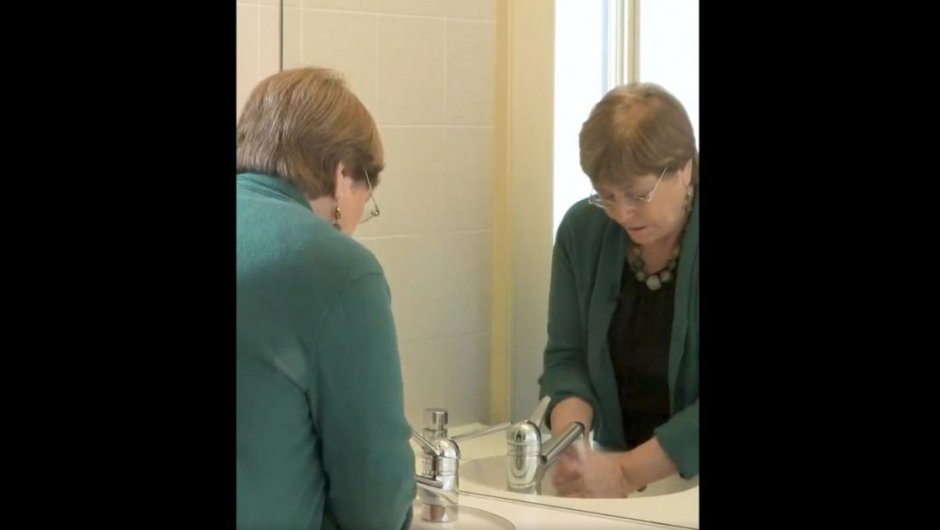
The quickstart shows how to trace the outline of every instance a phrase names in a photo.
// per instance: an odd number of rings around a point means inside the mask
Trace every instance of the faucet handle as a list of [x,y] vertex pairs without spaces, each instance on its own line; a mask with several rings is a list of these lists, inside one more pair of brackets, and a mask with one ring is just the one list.
[[550,404],[551,400],[550,396],[544,396],[534,410],[529,419],[530,422],[540,429],[545,421],[545,417],[548,407]]
[[439,448],[429,440],[420,434],[416,431],[412,429],[411,438],[417,442],[422,448],[426,454],[437,456],[443,456],[443,455]]

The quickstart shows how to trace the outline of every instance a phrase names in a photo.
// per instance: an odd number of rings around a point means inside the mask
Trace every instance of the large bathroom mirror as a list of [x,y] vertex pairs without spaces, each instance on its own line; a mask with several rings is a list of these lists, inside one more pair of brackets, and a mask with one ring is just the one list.
[[[402,362],[407,420],[420,431],[425,407],[444,407],[455,433],[526,419],[538,403],[538,384],[546,338],[549,278],[555,231],[567,207],[590,194],[590,183],[579,167],[578,133],[593,104],[611,87],[628,80],[649,80],[668,86],[689,110],[698,139],[698,0],[281,0],[281,68],[316,65],[339,69],[377,120],[385,147],[386,168],[375,196],[382,209],[380,219],[362,226],[354,236],[377,256],[388,276]],[[468,462],[460,485],[468,492],[692,528],[698,528],[698,481],[666,480],[631,499],[616,502],[511,493],[499,487],[501,467],[498,457]],[[498,436],[468,440],[465,447],[476,454],[505,451],[505,439]]]

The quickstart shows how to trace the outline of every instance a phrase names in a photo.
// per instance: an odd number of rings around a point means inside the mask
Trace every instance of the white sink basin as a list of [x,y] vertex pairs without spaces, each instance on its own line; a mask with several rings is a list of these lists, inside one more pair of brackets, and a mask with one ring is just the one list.
[[471,530],[515,530],[515,526],[510,521],[489,512],[461,504],[457,521],[447,523],[426,521],[421,518],[425,507],[416,499],[413,506],[413,516],[410,528],[418,530],[460,530],[464,529]]
[[[501,491],[510,491],[507,486],[506,471],[506,456],[500,455],[470,461],[465,463],[461,463],[460,474],[461,488],[474,484]],[[662,496],[685,491],[698,485],[698,477],[689,480],[683,479],[677,475],[674,475],[650,484],[642,491],[635,492],[629,495],[629,499]],[[551,482],[550,473],[546,473],[540,484],[539,496],[559,496]]]

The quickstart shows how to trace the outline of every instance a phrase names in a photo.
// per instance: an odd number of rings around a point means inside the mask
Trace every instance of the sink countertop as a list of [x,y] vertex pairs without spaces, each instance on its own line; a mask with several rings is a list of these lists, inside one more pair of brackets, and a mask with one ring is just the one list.
[[510,521],[517,530],[560,530],[581,529],[604,530],[637,530],[674,529],[677,527],[628,520],[592,513],[579,513],[564,509],[541,505],[528,504],[479,496],[475,494],[460,492],[460,504],[487,511]]

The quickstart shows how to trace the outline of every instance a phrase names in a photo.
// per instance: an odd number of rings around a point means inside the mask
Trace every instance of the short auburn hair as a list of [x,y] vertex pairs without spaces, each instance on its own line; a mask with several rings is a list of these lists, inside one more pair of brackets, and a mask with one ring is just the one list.
[[608,92],[594,107],[582,127],[579,138],[581,167],[595,185],[605,183],[620,186],[639,176],[660,174],[666,169],[672,171],[680,169],[691,159],[693,163],[692,174],[693,184],[698,180],[698,156],[693,128],[687,112],[677,98],[657,84],[636,82],[617,87]]
[[373,187],[378,185],[379,175],[384,166],[383,148],[377,127],[371,115],[356,95],[352,93],[339,73],[328,68],[307,67],[281,71],[261,81],[250,94],[237,125],[236,173],[260,173],[285,179],[310,198],[314,199],[334,193],[334,176],[338,163],[343,163],[348,175],[356,181],[363,182],[367,171]]

